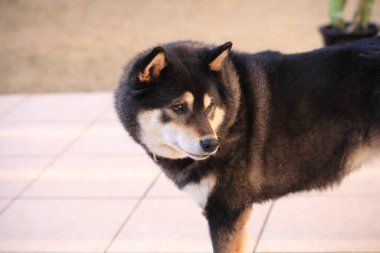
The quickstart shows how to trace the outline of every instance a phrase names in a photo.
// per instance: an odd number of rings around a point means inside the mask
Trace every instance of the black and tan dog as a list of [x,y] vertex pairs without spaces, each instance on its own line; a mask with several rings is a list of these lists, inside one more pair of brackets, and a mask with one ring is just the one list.
[[209,224],[214,252],[241,252],[243,248],[245,225],[250,215],[252,204],[280,197],[289,193],[305,190],[321,189],[339,182],[347,174],[380,152],[380,36],[353,44],[326,48],[306,53],[286,55],[271,51],[252,54],[231,51],[232,43],[228,42],[216,48],[202,43],[188,41],[165,44],[142,53],[128,64],[116,93],[116,109],[123,125],[136,142],[142,145],[170,179],[181,189],[190,193],[202,208]]

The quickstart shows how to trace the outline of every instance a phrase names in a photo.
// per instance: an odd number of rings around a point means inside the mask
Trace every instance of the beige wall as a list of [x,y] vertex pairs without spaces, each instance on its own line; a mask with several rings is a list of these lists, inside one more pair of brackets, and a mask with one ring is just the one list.
[[[269,0],[153,0],[149,1],[95,0],[28,0],[12,1],[0,0],[0,93],[23,92],[48,92],[112,90],[117,84],[123,65],[137,52],[161,42],[186,39],[199,40],[211,43],[222,43],[229,40],[233,41],[235,49],[255,52],[266,49],[279,50],[285,52],[299,52],[320,47],[322,43],[317,28],[328,21],[327,12],[327,0],[293,0],[289,1]],[[373,19],[380,23],[380,1],[375,1]]]

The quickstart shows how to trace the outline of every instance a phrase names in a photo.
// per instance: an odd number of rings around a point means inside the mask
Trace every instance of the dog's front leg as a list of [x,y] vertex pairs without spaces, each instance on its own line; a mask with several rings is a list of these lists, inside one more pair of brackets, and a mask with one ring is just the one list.
[[215,253],[243,253],[245,249],[246,234],[247,230],[246,228],[246,224],[249,219],[251,215],[252,210],[252,206],[237,208],[233,210],[226,205],[221,206],[217,205],[215,206],[209,206],[206,210],[206,215],[208,220],[213,247]]

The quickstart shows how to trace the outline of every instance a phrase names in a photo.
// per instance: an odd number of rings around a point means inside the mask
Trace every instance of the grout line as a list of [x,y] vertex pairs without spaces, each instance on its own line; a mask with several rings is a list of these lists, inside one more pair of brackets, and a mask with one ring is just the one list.
[[[83,200],[102,199],[111,199],[109,200],[116,199],[127,199],[125,200],[132,199],[138,199],[141,197],[137,196],[21,196],[17,199],[22,200],[74,200],[78,199]],[[0,196],[0,200],[2,199]]]
[[113,94],[112,99],[112,103],[111,105],[107,105],[107,109],[106,107],[105,110],[101,113],[99,114],[97,119],[101,121],[106,121],[110,120],[111,121],[115,121],[111,119],[103,119],[102,117],[110,110],[115,110],[115,101],[114,103],[115,99]]
[[[0,251],[0,253],[41,253],[41,251]],[[48,251],[48,253],[71,253],[74,251]],[[83,251],[86,253],[101,253],[98,251]],[[43,250],[42,252],[44,252]],[[375,251],[374,253],[376,253]]]
[[[123,157],[127,157],[131,156],[136,157],[142,156],[148,157],[146,153],[132,153],[126,152],[124,153],[71,153],[70,156],[77,157],[89,156],[87,157],[95,156],[100,157],[98,156],[105,157],[118,157],[116,156]],[[0,154],[0,159],[8,158],[12,159],[27,158],[53,158],[54,156],[55,155],[33,154],[30,155],[26,154]]]
[[105,248],[103,252],[104,253],[106,253],[109,249],[113,243],[119,235],[127,223],[131,218],[138,208],[144,199],[155,184],[160,176],[162,172],[158,172],[156,176],[152,182],[148,187],[147,189],[138,201],[134,207],[127,216],[125,220],[124,220],[119,228],[116,232],[114,236],[113,236],[108,244]]
[[[261,252],[256,252],[259,253],[325,253],[325,251],[263,251]],[[356,252],[348,251],[328,251],[328,253],[380,253],[379,251],[354,251]],[[165,251],[162,253],[211,253],[213,252],[205,251],[195,252],[191,251]],[[109,253],[152,253],[152,251],[130,251],[113,251]],[[7,253],[38,253],[36,252],[23,252],[25,251],[19,252],[20,251],[14,252],[8,252],[7,250]],[[48,252],[51,253],[72,253],[70,252]],[[93,253],[91,252],[85,252],[88,253]]]
[[86,153],[76,152],[69,155],[76,156],[147,156],[147,154],[146,152],[142,150],[142,152],[130,153],[126,151],[125,153]]
[[256,251],[262,236],[268,221],[273,208],[275,203],[275,201],[273,201],[269,208],[268,212],[266,216],[263,224],[259,234],[256,240],[256,242],[255,246],[253,250],[253,253],[257,252]]
[[[211,251],[164,251],[161,253],[214,253]],[[112,253],[152,253],[152,251],[112,251]],[[370,252],[373,253],[380,253],[380,252]],[[335,252],[330,252],[333,253],[337,253]],[[368,252],[363,252],[366,253]],[[350,253],[349,251],[348,253]],[[359,253],[361,253],[360,251]]]
[[[26,200],[35,200],[42,199],[46,200],[53,199],[63,199],[61,200],[68,199],[139,199],[142,197],[140,196],[21,196],[17,199]],[[190,199],[190,197],[184,196],[146,196],[145,199]],[[13,197],[9,197],[3,196],[5,197],[0,197],[0,200],[9,200]]]
[[[326,251],[270,251],[270,253],[324,253]],[[354,251],[356,252],[348,251],[330,251],[327,253],[380,253],[380,251]],[[111,253],[153,253],[150,251],[141,251],[137,252],[133,251],[114,251]],[[42,253],[39,251],[5,251],[8,253]],[[213,252],[205,251],[197,252],[187,251],[180,252],[183,253],[211,253]],[[72,253],[72,251],[49,251],[49,253]],[[178,251],[165,251],[162,253],[178,253]],[[98,251],[91,251],[89,252],[85,252],[88,253],[101,253]],[[269,253],[268,251],[263,251],[265,252],[256,252],[259,253]],[[3,251],[0,251],[0,253],[3,253]]]
[[[67,144],[61,151],[56,154],[48,164],[42,169],[40,173],[35,177],[22,189],[12,198],[11,199],[0,211],[0,216],[16,201],[19,197],[35,183],[48,169],[73,146],[83,135],[97,120],[98,117],[94,117],[94,119],[90,121],[89,122],[76,137],[74,137],[72,141]],[[105,110],[109,108],[107,107],[108,108],[103,108],[99,114],[100,116]]]
[[98,119],[98,120],[105,123],[116,122],[120,122],[118,118],[113,119],[109,118],[102,118]]
[[[332,194],[326,193],[327,194],[322,194],[302,195],[293,196],[290,198],[317,198],[321,197],[332,198],[336,198],[353,197],[380,197],[380,195],[377,193],[359,193],[361,194],[353,193],[336,194]],[[284,199],[284,197],[280,198],[278,200]]]
[[0,216],[3,215],[4,212],[22,195],[27,188],[43,174],[58,158],[54,157],[45,165],[47,166],[43,166],[41,170],[35,177],[30,180],[28,184],[21,189],[15,196],[9,198],[9,202],[0,210]]
[[[325,253],[325,251],[264,251],[262,252],[256,252],[259,253]],[[380,251],[330,251],[327,253],[380,253]],[[166,251],[163,253],[213,253],[209,251],[207,251],[193,252],[191,251]],[[150,251],[112,251],[112,253],[153,253]],[[6,251],[6,253],[42,253],[39,251]],[[72,253],[72,251],[49,251],[49,253]],[[87,252],[87,251],[84,253],[101,253],[98,251],[91,251]],[[0,251],[0,253],[5,253],[5,251]]]
[[0,159],[13,159],[28,158],[32,159],[45,158],[54,158],[55,155],[51,155],[37,154],[32,155],[18,154],[0,154]]
[[[213,253],[209,251],[191,252],[193,251],[191,251],[165,251],[161,253]],[[143,251],[139,252],[131,251],[133,252],[127,251],[114,251],[111,253],[152,253],[152,251]],[[6,253],[41,253],[41,251],[6,251]],[[49,251],[49,253],[73,253],[73,251]],[[89,251],[91,252],[83,251],[78,251],[81,253],[101,253],[101,251]],[[380,253],[380,252],[368,252],[369,253]],[[0,251],[0,253],[5,253],[4,251]],[[336,252],[328,252],[331,253],[338,253]],[[359,252],[360,253],[368,253],[366,252]],[[352,253],[350,252],[343,252],[346,253]],[[359,253],[357,252],[355,252],[355,253]],[[308,251],[307,253],[309,253]]]
[[[189,196],[191,195],[187,196],[186,195],[182,196],[177,196],[170,195],[166,196],[147,196],[146,199],[193,199]],[[182,190],[177,190],[180,191]]]
[[17,107],[24,103],[25,101],[29,100],[30,96],[30,94],[25,94],[25,97],[21,99],[7,110],[0,115],[0,121],[11,112]]
[[14,123],[74,123],[78,122],[91,121],[95,119],[91,118],[81,118],[75,119],[76,118],[72,119],[20,119],[8,120],[5,122]]

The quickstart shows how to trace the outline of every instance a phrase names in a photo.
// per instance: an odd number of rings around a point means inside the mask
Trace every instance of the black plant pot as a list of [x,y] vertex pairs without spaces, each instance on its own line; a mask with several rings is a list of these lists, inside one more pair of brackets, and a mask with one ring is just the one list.
[[345,33],[335,28],[330,25],[324,26],[319,29],[323,37],[324,42],[325,46],[327,46],[347,43],[366,38],[372,37],[377,35],[378,31],[378,27],[375,23],[370,23],[368,28],[369,29],[356,31],[352,33]]

